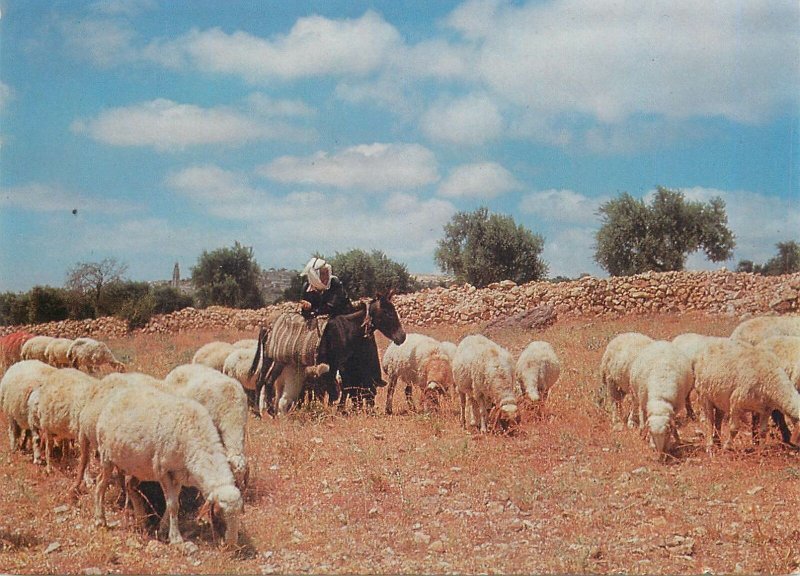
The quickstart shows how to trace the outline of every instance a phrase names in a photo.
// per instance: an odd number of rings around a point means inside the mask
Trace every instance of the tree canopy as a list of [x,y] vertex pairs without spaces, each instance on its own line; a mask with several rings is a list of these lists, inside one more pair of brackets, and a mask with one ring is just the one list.
[[370,297],[374,296],[379,292],[387,292],[390,288],[399,293],[406,293],[412,291],[416,288],[415,283],[405,265],[394,261],[387,257],[382,251],[374,250],[369,253],[359,249],[354,249],[344,253],[337,253],[329,261],[335,274],[342,282],[350,298]]
[[237,240],[233,247],[216,249],[210,252],[204,250],[196,265],[191,270],[191,277],[196,290],[195,297],[199,306],[219,305],[237,308],[258,308],[263,306],[264,302],[259,285],[261,270],[254,258],[252,248],[242,246]]
[[764,275],[776,275],[791,274],[796,272],[800,272],[800,245],[795,241],[787,241],[785,242],[779,242],[775,245],[777,249],[777,255],[769,260],[763,265],[755,264],[749,260],[743,260],[738,263],[736,271],[758,273]]
[[701,249],[712,262],[723,261],[731,257],[735,242],[733,233],[727,228],[727,216],[724,203],[720,197],[713,198],[707,203],[686,200],[682,192],[659,187],[649,205],[640,199],[636,199],[626,193],[601,205],[599,212],[602,218],[602,225],[596,234],[595,261],[613,276],[631,275],[648,271],[670,271],[683,270],[689,254]]
[[123,281],[128,268],[127,264],[122,263],[114,258],[106,258],[99,262],[80,262],[68,271],[65,287],[90,298],[94,307],[95,317],[103,316],[102,300],[109,285]]
[[507,279],[519,283],[541,279],[547,274],[548,264],[540,258],[545,243],[543,237],[516,223],[510,216],[489,213],[487,207],[481,207],[472,212],[457,212],[444,227],[445,236],[438,241],[435,259],[442,271],[454,274],[457,280],[468,282],[478,287],[483,287],[493,282]]

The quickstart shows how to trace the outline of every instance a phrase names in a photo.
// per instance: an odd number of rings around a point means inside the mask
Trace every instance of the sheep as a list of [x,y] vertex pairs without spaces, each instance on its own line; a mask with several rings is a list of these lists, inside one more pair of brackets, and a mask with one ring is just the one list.
[[783,335],[769,337],[758,344],[758,347],[772,352],[779,358],[781,366],[784,370],[796,389],[800,390],[800,336],[791,336]]
[[44,383],[33,393],[37,395],[35,403],[37,422],[45,448],[46,473],[52,473],[51,460],[52,443],[55,439],[64,440],[79,440],[79,415],[85,404],[92,386],[98,380],[76,369],[66,368],[57,370],[48,375]]
[[236,479],[237,485],[243,488],[247,485],[249,470],[244,450],[247,420],[247,397],[240,383],[236,380],[206,366],[195,364],[187,364],[176,367],[164,379],[165,389],[186,398],[193,399],[206,408],[219,432],[232,471]]
[[[167,509],[160,526],[168,525],[169,543],[175,544],[183,541],[178,525],[179,494],[182,486],[192,486],[199,489],[212,509],[220,509],[226,523],[225,544],[233,547],[237,542],[240,518],[243,508],[241,492],[236,486],[219,435],[207,410],[194,400],[178,397],[150,387],[141,388],[123,387],[113,392],[106,402],[98,418],[96,427],[98,451],[102,469],[95,493],[95,520],[98,525],[105,525],[104,495],[115,466],[124,473],[142,481],[158,481],[165,496]],[[141,518],[142,506],[138,498],[134,498],[134,505]]]
[[752,318],[741,323],[735,328],[731,335],[731,339],[736,340],[754,345],[772,336],[789,335],[800,336],[800,316],[768,316]]
[[471,335],[466,337],[459,343],[452,365],[453,374],[459,393],[461,404],[460,416],[462,428],[466,428],[466,403],[468,397],[472,407],[472,419],[480,415],[480,432],[487,432],[487,418],[493,407],[498,410],[497,416],[505,425],[511,421],[518,421],[517,400],[514,390],[514,362],[512,356],[508,351],[489,339],[481,335]]
[[30,431],[33,436],[33,455],[34,463],[40,463],[39,440],[38,429],[35,424],[35,403],[30,403],[31,394],[43,384],[48,375],[58,370],[38,360],[24,360],[13,365],[9,368],[0,380],[0,409],[5,414],[9,424],[9,438],[11,452],[19,449],[19,440],[23,431]]
[[[615,405],[612,411],[612,421],[615,425],[623,421],[623,409],[622,405],[625,395],[631,391],[629,376],[630,365],[641,350],[654,341],[649,337],[640,333],[628,332],[616,336],[607,345],[601,360],[600,368],[602,381],[609,396]],[[632,427],[637,424],[635,411],[631,410],[628,419],[628,426]]]
[[388,379],[387,396],[385,410],[386,414],[392,414],[392,401],[396,383],[400,379],[406,383],[405,394],[409,409],[415,410],[412,392],[412,387],[416,385],[423,390],[423,402],[438,403],[439,396],[447,393],[455,388],[450,358],[442,350],[438,341],[425,334],[407,334],[405,341],[400,345],[390,342],[383,356],[383,367]]
[[49,336],[34,336],[24,343],[21,350],[21,359],[26,360],[39,360],[43,362],[48,362],[45,354],[47,346],[55,339]]
[[452,360],[454,357],[457,349],[457,345],[452,342],[448,341],[441,341],[439,344],[442,352]]
[[[273,412],[279,415],[286,415],[301,398],[306,384],[320,378],[329,372],[329,365],[323,364],[308,366],[292,363],[280,365],[280,372],[273,384],[275,390]],[[262,401],[266,402],[265,395],[262,388]]]
[[64,338],[54,338],[47,346],[45,350],[45,361],[53,367],[60,368],[69,366],[69,361],[67,357],[67,353],[73,341],[72,339]]
[[93,373],[101,366],[108,364],[115,370],[124,372],[126,368],[124,364],[115,357],[109,347],[104,343],[88,337],[83,337],[75,340],[69,348],[67,354],[67,359],[72,367]]
[[196,351],[192,359],[191,363],[204,365],[222,372],[226,358],[234,349],[233,345],[227,342],[217,341],[213,341],[202,346]]
[[692,389],[693,377],[691,361],[674,343],[665,341],[654,341],[642,349],[630,365],[629,379],[631,389],[634,390],[638,399],[639,425],[644,434],[649,434],[651,446],[656,450],[660,457],[670,452],[673,440],[677,443],[679,439],[674,420],[675,414],[683,409],[687,398]]
[[550,390],[560,376],[561,366],[557,355],[549,343],[541,341],[533,341],[523,350],[517,360],[514,372],[516,384],[521,392],[534,402],[546,400]]
[[694,333],[683,333],[673,338],[672,343],[690,360],[693,366],[698,356],[707,345],[728,340],[728,338],[724,337],[712,336]]
[[758,444],[759,437],[765,434],[768,422],[767,417],[773,410],[778,410],[796,420],[800,417],[800,395],[779,365],[779,359],[769,351],[732,340],[707,345],[695,362],[695,386],[712,427],[709,439],[709,447],[719,443],[722,418],[727,414],[730,422],[729,438],[724,444],[725,448],[729,447],[737,435],[741,417],[745,411],[753,412],[760,424],[758,431],[754,430],[753,441]]
[[0,338],[0,372],[4,372],[12,365],[21,360],[21,351],[23,344],[34,336],[23,331],[19,331],[7,335]]
[[247,349],[251,350],[254,355],[258,344],[258,339],[242,339],[233,343],[232,346],[235,348],[240,348]]
[[256,352],[254,348],[245,348],[234,348],[226,358],[223,364],[221,372],[226,375],[238,381],[245,390],[250,394],[255,395],[256,381],[257,374],[254,372],[251,376],[249,372]]

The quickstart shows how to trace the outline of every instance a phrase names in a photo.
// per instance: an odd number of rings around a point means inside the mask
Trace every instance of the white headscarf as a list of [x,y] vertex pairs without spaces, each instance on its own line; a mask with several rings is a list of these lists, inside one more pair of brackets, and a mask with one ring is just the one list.
[[[332,275],[331,272],[331,267],[324,259],[314,257],[310,259],[303,270],[301,275],[307,276],[310,287],[321,292],[329,289]],[[327,284],[322,282],[319,275],[319,271],[324,268],[327,268],[329,272]]]

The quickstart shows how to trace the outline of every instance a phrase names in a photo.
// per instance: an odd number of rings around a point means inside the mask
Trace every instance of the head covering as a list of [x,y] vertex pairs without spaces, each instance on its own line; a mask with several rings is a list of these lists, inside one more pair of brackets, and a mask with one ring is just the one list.
[[[309,260],[302,272],[300,275],[307,276],[310,287],[316,290],[321,291],[329,289],[331,280],[331,266],[323,259],[314,257]],[[319,271],[324,268],[327,268],[329,272],[327,283],[322,282],[319,275]]]

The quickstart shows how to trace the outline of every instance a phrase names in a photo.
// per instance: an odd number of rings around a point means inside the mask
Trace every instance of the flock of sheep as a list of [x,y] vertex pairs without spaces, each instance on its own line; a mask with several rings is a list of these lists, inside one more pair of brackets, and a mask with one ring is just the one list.
[[[237,544],[243,490],[249,477],[245,446],[249,391],[255,388],[251,371],[257,341],[243,340],[233,344],[213,341],[197,350],[190,364],[175,367],[163,380],[141,373],[112,372],[100,378],[97,367],[107,364],[117,371],[125,368],[103,343],[86,338],[71,340],[14,335],[0,338],[0,359],[6,372],[0,381],[0,408],[9,422],[10,449],[19,450],[30,440],[35,464],[43,460],[49,472],[53,443],[71,441],[80,446],[80,463],[71,493],[77,497],[84,483],[89,484],[88,461],[93,454],[101,466],[94,491],[95,522],[105,524],[104,493],[114,477],[124,483],[137,519],[146,517],[144,502],[135,488],[139,482],[154,481],[160,483],[167,506],[161,524],[171,543],[183,541],[177,524],[178,496],[183,485],[200,489],[210,510],[225,522],[225,543]],[[621,333],[608,343],[600,364],[601,379],[614,405],[611,421],[639,427],[661,458],[672,451],[678,440],[676,415],[685,410],[693,418],[690,396],[693,390],[711,427],[710,443],[719,443],[722,419],[730,420],[728,444],[735,438],[745,412],[753,413],[754,443],[764,436],[769,420],[783,414],[796,423],[800,417],[800,317],[769,317],[745,321],[727,338],[682,333],[671,341],[658,341],[638,333]],[[460,423],[465,428],[468,420],[482,432],[519,422],[519,401],[544,402],[561,373],[560,362],[550,343],[534,340],[516,358],[504,348],[483,335],[465,336],[457,345],[420,334],[409,334],[402,345],[390,343],[383,355],[382,366],[388,382],[385,412],[391,415],[394,390],[402,380],[409,409],[415,410],[414,388],[421,394],[423,407],[435,408],[443,395],[457,394],[460,401]],[[633,408],[625,415],[622,407],[626,397],[633,398]]]

